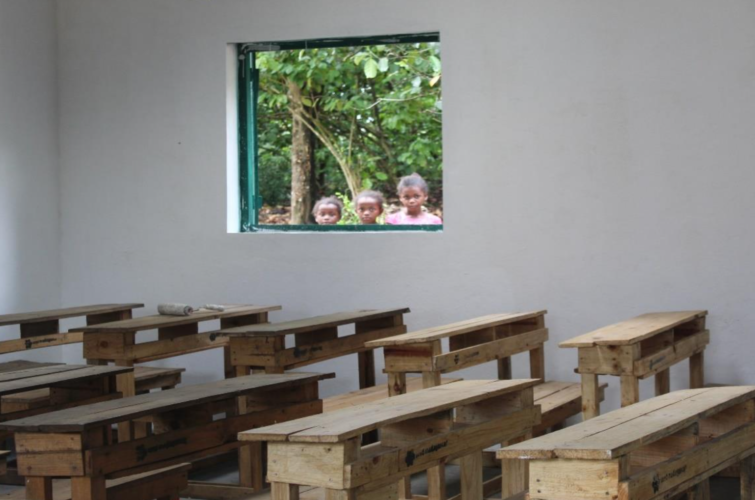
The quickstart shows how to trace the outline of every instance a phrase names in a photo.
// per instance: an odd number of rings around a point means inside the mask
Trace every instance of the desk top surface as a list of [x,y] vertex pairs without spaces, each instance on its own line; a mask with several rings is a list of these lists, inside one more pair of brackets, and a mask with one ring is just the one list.
[[224,311],[205,310],[201,309],[187,316],[151,315],[125,320],[111,322],[74,329],[86,333],[118,333],[148,330],[193,324],[205,321],[257,314],[279,310],[283,307],[277,305],[269,306],[245,305],[228,305]]
[[221,330],[224,334],[231,337],[252,336],[271,336],[304,333],[332,327],[394,316],[410,312],[410,308],[397,308],[393,309],[371,309],[341,312],[302,319],[283,322],[242,326]]
[[483,329],[535,318],[547,314],[547,310],[494,314],[480,317],[446,325],[424,329],[404,334],[373,341],[367,344],[371,347],[378,347],[400,345],[406,345],[430,342]]
[[223,400],[258,391],[272,391],[332,378],[335,374],[301,373],[290,373],[286,374],[259,374],[222,380],[193,386],[186,386],[166,391],[162,391],[62,410],[56,412],[0,423],[0,429],[29,432],[78,432],[90,428],[135,419],[143,416],[202,405],[215,401]]
[[637,343],[659,333],[669,330],[679,325],[707,315],[707,310],[693,310],[691,311],[667,312],[650,313],[641,315],[634,318],[601,328],[560,343],[559,347],[590,347],[598,345],[629,345]]
[[56,320],[67,318],[84,316],[96,314],[103,314],[134,309],[144,307],[144,304],[138,303],[125,303],[121,304],[99,304],[38,311],[12,314],[0,315],[0,326],[40,322]]
[[344,441],[390,424],[425,416],[529,388],[537,384],[540,380],[534,379],[522,380],[482,380],[462,381],[358,405],[275,425],[243,432],[238,436],[241,441],[274,441],[335,443]]
[[550,459],[559,458],[594,460],[602,460],[620,457],[640,447],[668,436],[686,428],[701,420],[740,403],[755,398],[755,386],[735,386],[685,390],[668,393],[591,419],[580,424],[511,446],[499,451],[499,456],[510,458]]
[[40,366],[28,368],[23,368],[13,371],[7,371],[0,373],[0,396],[44,388],[75,381],[82,381],[134,371],[132,367],[100,366],[55,364],[57,365]]

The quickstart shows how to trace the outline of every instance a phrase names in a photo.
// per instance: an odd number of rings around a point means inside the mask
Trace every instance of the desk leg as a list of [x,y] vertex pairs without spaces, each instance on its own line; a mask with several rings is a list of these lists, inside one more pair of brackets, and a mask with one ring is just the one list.
[[741,500],[755,500],[755,456],[751,456],[740,462],[740,480]]
[[230,345],[225,345],[223,348],[224,370],[224,375],[226,379],[236,377],[236,371],[233,366],[231,362],[231,352]]
[[541,346],[529,351],[530,362],[530,366],[531,378],[541,379],[542,382],[545,382],[545,369],[544,346],[540,345]]
[[600,415],[600,395],[599,378],[597,374],[583,373],[581,376],[582,402],[582,409],[583,421],[585,421]]
[[[264,487],[263,442],[254,442],[240,446],[238,451],[239,473],[239,485],[252,488],[256,491],[261,491]],[[246,396],[237,398],[237,410],[239,415],[247,414],[247,400]],[[250,374],[251,368],[244,366],[236,366],[236,376],[244,376]],[[298,487],[296,487],[296,497],[290,497],[280,496],[281,499],[289,498],[298,499]],[[288,485],[285,483],[279,483],[278,490]],[[279,498],[273,494],[273,499]]]
[[639,380],[637,377],[630,375],[621,375],[621,406],[626,407],[639,402],[640,397],[639,394]]
[[52,477],[26,477],[25,480],[26,484],[25,491],[25,496],[26,500],[53,500],[52,487]]
[[655,376],[655,395],[658,396],[666,394],[670,391],[670,373],[669,369],[658,372]]
[[358,353],[359,381],[360,390],[362,389],[375,386],[375,381],[376,377],[375,372],[375,365],[374,350],[366,350]]
[[71,496],[72,500],[106,500],[106,486],[104,476],[90,477],[85,476],[83,477],[71,477]]
[[[375,381],[376,377],[375,370],[375,365],[374,350],[366,350],[358,353],[359,385],[360,389],[363,389],[375,386]],[[379,441],[378,433],[377,429],[363,435],[362,441],[362,445],[367,445],[375,443]]]
[[692,487],[687,494],[687,500],[710,500],[710,486],[709,479],[705,479],[705,480]]
[[510,357],[504,357],[497,360],[498,368],[498,380],[512,380],[512,366]]
[[700,352],[690,357],[690,388],[695,389],[704,387],[704,352]]
[[[407,393],[406,392],[406,373],[402,372],[388,372],[388,388],[389,396],[391,397]],[[399,498],[403,500],[412,498],[411,485],[410,477],[401,479],[398,483]]]
[[434,387],[441,385],[441,374],[438,372],[434,372],[430,371],[428,372],[422,372],[423,388],[427,388]]
[[478,500],[483,499],[483,478],[482,455],[482,450],[461,458],[461,500]]
[[388,389],[390,397],[407,393],[406,392],[406,374],[402,372],[388,372]]
[[428,493],[428,500],[447,500],[446,487],[445,467],[439,466],[428,469],[427,473]]
[[271,500],[299,500],[299,486],[295,484],[276,482],[271,482]]
[[502,482],[501,499],[506,499],[524,492],[528,487],[528,461],[519,459],[501,459],[502,475]]
[[[117,390],[121,393],[123,398],[136,396],[134,375],[133,371],[125,374],[120,374],[116,376],[116,382]],[[141,436],[138,435],[135,422],[127,421],[129,422],[122,422],[118,424],[118,441],[123,442],[131,440],[137,437],[146,437],[146,424],[140,423],[139,428],[144,430],[145,434]],[[133,360],[116,360],[116,366],[134,367]]]
[[[436,487],[431,490],[435,495],[440,495],[442,491],[442,496],[429,496],[429,500],[441,500],[445,498],[445,465],[440,465],[427,469],[428,489],[432,483],[436,483]],[[422,372],[423,388],[428,388],[441,385],[441,374],[438,372]]]

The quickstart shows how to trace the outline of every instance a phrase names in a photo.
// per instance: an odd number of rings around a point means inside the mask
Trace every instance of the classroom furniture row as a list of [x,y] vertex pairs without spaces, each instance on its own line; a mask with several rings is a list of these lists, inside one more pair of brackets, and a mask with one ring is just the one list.
[[[409,309],[367,310],[341,313],[282,323],[268,323],[267,313],[281,308],[277,306],[234,306],[222,312],[203,311],[188,317],[149,316],[135,319],[126,318],[75,329],[90,364],[116,363],[116,367],[94,366],[80,368],[123,370],[115,374],[117,392],[129,396],[140,393],[132,367],[137,363],[222,347],[227,377],[237,376],[246,383],[248,373],[280,374],[287,370],[349,354],[358,354],[360,391],[320,401],[316,413],[400,404],[386,401],[386,397],[396,397],[412,389],[462,390],[457,379],[441,380],[440,375],[487,362],[497,362],[499,379],[511,379],[511,356],[527,352],[530,361],[532,404],[539,409],[537,420],[517,436],[490,443],[529,438],[560,427],[565,420],[585,409],[585,417],[594,416],[605,386],[597,383],[596,363],[584,365],[594,372],[583,374],[583,383],[545,382],[544,344],[549,336],[544,320],[545,311],[493,315],[407,334],[402,317]],[[653,357],[650,374],[658,373],[686,357],[700,356],[709,338],[704,326],[705,311],[655,314],[652,322],[641,316],[613,330],[625,345],[637,344],[631,366],[645,366],[647,357]],[[200,421],[207,423],[207,416],[167,409],[154,402],[177,397],[174,390],[171,395],[147,394],[155,411],[151,414],[122,413],[117,419],[101,424],[102,429],[119,422],[118,443],[103,430],[103,439],[90,442],[97,447],[131,445],[153,447],[140,441],[163,436],[168,428],[192,429]],[[227,447],[191,455],[179,446],[171,466],[178,466],[160,474],[186,475],[182,460],[188,462],[240,447],[240,489],[233,491],[236,496],[264,488],[263,449],[258,439],[246,444],[226,442]],[[224,407],[226,420],[257,414],[265,405],[258,399],[236,395]],[[486,496],[502,490],[507,495],[524,482],[511,473],[508,482],[497,478],[480,484]],[[384,347],[388,387],[375,387],[374,348]],[[379,425],[360,433],[361,445],[383,447],[385,439],[378,440]],[[36,480],[27,490],[28,498],[47,498],[48,482]],[[114,478],[143,471],[136,467],[118,473],[111,471],[95,481],[93,488],[101,494],[106,476]],[[431,467],[429,477],[443,478],[446,460],[463,460],[456,454]],[[136,332],[158,329],[158,341],[136,343]],[[200,322],[220,319],[220,330],[199,333]],[[228,486],[216,489],[204,484],[194,492],[229,494]],[[407,481],[401,481],[396,487],[400,498],[412,498]],[[480,451],[481,466],[497,465],[493,457]],[[429,498],[446,498],[439,480]],[[354,324],[353,334],[339,336],[338,327]],[[599,342],[613,341],[613,337],[592,332]],[[166,464],[158,460],[142,469],[164,468]],[[27,332],[36,331],[52,337],[52,328],[34,330],[26,326]],[[603,362],[605,352],[615,353],[610,347],[599,350],[597,358]],[[204,385],[185,388],[187,394],[196,394]],[[594,375],[594,384],[585,387],[585,375]],[[694,337],[697,343],[691,354],[687,340]],[[631,376],[641,378],[650,372],[635,370]],[[172,425],[165,426],[165,413],[173,415]],[[31,418],[54,417],[76,409]],[[448,351],[443,353],[443,339],[448,339]],[[293,347],[287,347],[286,337],[291,335]],[[99,404],[119,405],[120,400]],[[615,365],[607,374],[618,374]],[[50,397],[58,392],[48,386]],[[583,367],[581,346],[579,371]],[[406,377],[416,372],[421,378]],[[646,342],[655,336],[662,340]],[[702,383],[702,368],[697,379]]]

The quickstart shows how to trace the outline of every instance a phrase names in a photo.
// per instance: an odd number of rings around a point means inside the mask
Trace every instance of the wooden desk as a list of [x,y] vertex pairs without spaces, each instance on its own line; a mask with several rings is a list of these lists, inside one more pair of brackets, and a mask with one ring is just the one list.
[[[224,348],[227,375],[233,374],[228,361],[229,355],[227,338],[217,331],[199,333],[199,324],[206,321],[219,320],[222,328],[267,322],[269,311],[281,310],[281,306],[264,306],[243,305],[239,306],[228,306],[224,312],[201,310],[189,316],[174,316],[154,315],[102,324],[81,329],[84,335],[84,356],[90,364],[105,364],[112,362],[119,366],[126,366],[218,348]],[[126,397],[135,395],[135,386],[133,376],[127,375],[118,379],[119,389]],[[158,340],[140,343],[136,343],[136,333],[149,330],[158,330]]]
[[594,500],[599,499],[642,500],[669,499],[687,491],[690,499],[709,499],[708,478],[734,464],[741,463],[742,500],[752,500],[755,496],[755,386],[684,390],[663,395],[592,419],[572,427],[499,450],[498,454],[504,463],[525,461],[529,463],[529,500]]
[[[445,498],[445,480],[438,466],[459,457],[462,469],[462,500],[479,500],[483,499],[482,450],[486,447],[530,433],[539,420],[539,408],[534,405],[532,388],[536,380],[514,380],[510,381],[461,381],[383,400],[241,433],[240,441],[268,442],[268,477],[271,482],[273,500],[290,500],[298,498],[300,484],[326,488],[326,499],[395,500],[398,496],[398,483],[406,476],[429,469],[437,473],[428,475],[429,494]],[[361,435],[380,429],[382,442],[362,447]]]
[[[581,397],[579,383],[545,381],[544,343],[548,340],[548,330],[545,326],[545,310],[530,312],[495,314],[382,339],[368,343],[369,347],[384,347],[385,361],[389,392],[393,395],[406,393],[406,378],[408,373],[422,373],[424,388],[440,385],[441,375],[488,362],[497,362],[499,379],[511,379],[512,364],[510,359],[517,354],[528,353],[531,377],[541,382],[534,390],[535,403],[542,407],[542,420],[534,430],[536,436],[550,429],[560,428],[565,420],[581,411]],[[491,488],[497,484],[498,492],[502,487],[507,497],[515,494],[503,480],[490,480]],[[491,452],[485,455],[487,465],[494,465],[496,455]],[[449,352],[443,352],[441,340],[449,339]],[[402,496],[409,497],[412,493],[406,489]],[[489,489],[485,494],[492,494],[496,489]],[[408,489],[408,480],[404,486]]]
[[[117,398],[121,396],[116,390],[115,379],[117,375],[131,371],[129,367],[106,367],[79,365],[50,364],[25,362],[11,362],[5,368],[16,366],[17,370],[5,370],[0,373],[0,400],[4,401],[0,409],[0,422],[16,419]],[[45,390],[49,397],[44,405],[27,409],[6,405],[5,400],[19,394],[24,394],[38,390]],[[3,472],[3,484],[23,484],[23,479],[19,477],[16,465],[12,461]],[[7,439],[12,437],[11,433],[0,431],[0,439]]]
[[[358,354],[360,388],[375,386],[374,357],[373,348],[365,346],[369,341],[407,332],[403,320],[403,314],[410,312],[409,308],[394,309],[349,311],[285,322],[251,325],[221,330],[222,334],[230,337],[231,364],[235,367],[237,375],[244,375],[255,369],[263,370],[267,373],[278,373],[350,354]],[[355,333],[338,337],[338,326],[355,324]],[[293,334],[295,347],[286,348],[285,338]]]
[[19,339],[0,340],[0,354],[16,352],[67,344],[82,342],[84,336],[79,332],[61,332],[59,322],[63,319],[82,317],[86,317],[86,325],[92,325],[131,318],[133,309],[143,307],[143,304],[135,303],[127,304],[100,304],[23,313],[0,315],[0,326],[19,325]]
[[[73,500],[103,499],[105,480],[128,476],[225,453],[241,446],[236,437],[240,431],[319,413],[323,410],[317,382],[333,375],[293,373],[273,375],[254,375],[148,394],[1,423],[0,429],[15,432],[19,467],[27,477],[27,500],[50,500],[50,482],[52,477],[71,477]],[[110,428],[113,423],[135,420],[148,417],[155,422],[155,435],[115,444],[109,442]],[[236,416],[234,411],[240,398],[255,410]]]
[[621,401],[622,407],[637,403],[639,399],[639,380],[655,375],[656,396],[668,393],[670,388],[669,367],[685,359],[690,359],[690,388],[700,388],[704,387],[704,351],[710,340],[710,332],[705,328],[706,310],[693,311],[650,313],[602,328],[561,343],[560,348],[579,348],[579,359],[577,373],[581,373],[584,411],[582,416],[585,420],[600,415],[599,401],[596,397],[599,375],[613,375],[621,377]]

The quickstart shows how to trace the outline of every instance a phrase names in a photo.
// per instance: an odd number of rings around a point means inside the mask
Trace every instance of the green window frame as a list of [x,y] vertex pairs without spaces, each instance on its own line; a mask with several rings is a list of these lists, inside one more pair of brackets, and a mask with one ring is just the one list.
[[324,39],[237,44],[239,61],[238,70],[238,137],[240,196],[240,232],[373,232],[396,231],[427,232],[442,232],[444,225],[343,225],[323,226],[314,224],[304,225],[264,225],[258,223],[258,213],[263,201],[259,195],[258,174],[257,129],[257,105],[259,74],[255,64],[257,52],[268,51],[378,45],[405,43],[440,42],[440,36],[438,32],[427,33],[362,37],[330,38]]

